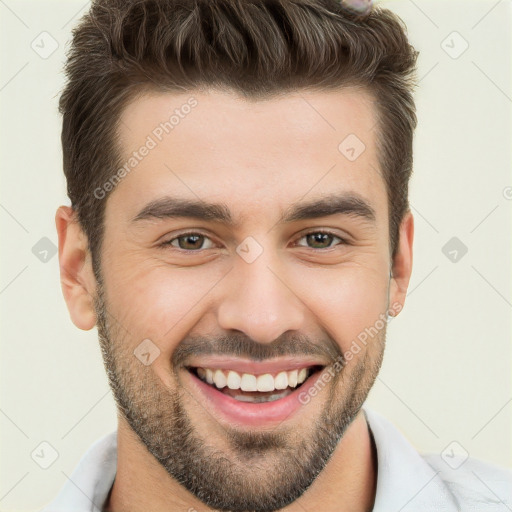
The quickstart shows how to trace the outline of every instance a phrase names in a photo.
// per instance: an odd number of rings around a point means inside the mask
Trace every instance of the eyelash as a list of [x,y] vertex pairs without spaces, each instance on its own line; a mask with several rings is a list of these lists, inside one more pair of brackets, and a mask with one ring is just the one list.
[[[334,239],[338,239],[339,243],[329,247],[323,248],[310,248],[316,251],[324,251],[332,249],[338,245],[349,245],[348,241],[332,232],[327,230],[315,230],[302,234],[297,240],[297,241],[301,240],[309,235],[314,234],[320,234],[331,235]],[[170,246],[179,251],[183,252],[198,253],[208,249],[182,249],[171,245],[172,242],[181,238],[189,236],[196,235],[202,236],[207,239],[211,238],[200,232],[187,232],[179,235],[169,240],[162,242],[159,246],[165,248]],[[308,247],[306,246],[298,246],[301,247]]]

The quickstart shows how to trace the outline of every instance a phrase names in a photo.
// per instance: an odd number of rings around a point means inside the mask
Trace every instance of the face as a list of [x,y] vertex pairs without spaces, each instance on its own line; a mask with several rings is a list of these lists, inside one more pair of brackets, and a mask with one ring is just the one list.
[[390,256],[386,186],[379,172],[375,126],[375,109],[371,95],[361,90],[347,89],[329,92],[302,92],[255,103],[221,91],[149,94],[132,102],[122,114],[119,132],[124,157],[130,169],[108,197],[105,212],[105,231],[101,257],[101,282],[95,286],[95,319],[109,379],[125,425],[131,429],[169,474],[210,507],[222,510],[276,511],[300,497],[324,467],[343,434],[358,413],[378,373],[383,356],[387,313],[402,302],[408,278],[406,239],[398,253],[394,278]]

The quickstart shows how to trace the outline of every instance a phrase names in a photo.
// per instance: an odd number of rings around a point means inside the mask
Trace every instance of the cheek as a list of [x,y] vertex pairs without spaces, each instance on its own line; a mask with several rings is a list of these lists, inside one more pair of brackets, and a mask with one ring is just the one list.
[[315,276],[311,275],[308,281],[316,283],[314,288],[308,288],[308,305],[319,323],[336,342],[343,352],[349,349],[353,341],[357,339],[360,334],[375,327],[380,330],[383,324],[383,316],[387,310],[388,296],[388,284],[385,268],[367,268],[360,266],[355,266],[335,272],[316,272]]
[[170,353],[175,345],[185,337],[204,309],[210,292],[226,273],[209,266],[202,268],[177,268],[160,261],[145,258],[138,261],[131,260],[131,263],[105,266],[105,288],[109,291],[107,301],[111,307],[111,313],[127,332],[134,345],[149,337],[163,352]]

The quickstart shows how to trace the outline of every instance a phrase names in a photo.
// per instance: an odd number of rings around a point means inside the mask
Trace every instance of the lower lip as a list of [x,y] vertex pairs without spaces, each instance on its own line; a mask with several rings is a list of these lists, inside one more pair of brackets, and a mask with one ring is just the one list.
[[255,426],[262,425],[269,426],[278,424],[293,416],[305,403],[300,401],[299,397],[309,396],[309,389],[314,386],[321,370],[315,372],[298,388],[283,398],[272,401],[259,403],[243,402],[223,393],[200,379],[189,371],[185,369],[194,392],[201,394],[204,399],[201,403],[205,403],[215,417],[220,414],[229,424],[237,424],[243,426]]

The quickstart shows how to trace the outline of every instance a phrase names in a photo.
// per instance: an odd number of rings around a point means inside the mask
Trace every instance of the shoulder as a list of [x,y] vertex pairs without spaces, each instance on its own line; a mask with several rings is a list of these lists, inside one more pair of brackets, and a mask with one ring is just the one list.
[[[377,452],[378,466],[377,492],[375,510],[379,512],[387,512],[392,509],[410,511],[489,512],[497,512],[512,511],[512,471],[471,457],[458,455],[463,452],[454,443],[452,449],[437,453],[427,454],[419,452],[392,423],[378,413],[368,408],[364,408],[370,430],[373,435]],[[388,506],[391,501],[394,507]]]
[[502,511],[507,509],[512,510],[512,470],[501,467],[475,458],[458,455],[451,456],[444,454],[425,454],[421,457],[434,469],[463,511]]
[[54,500],[37,512],[85,512],[98,511],[99,506],[103,507],[114,480],[117,468],[117,431],[114,431],[95,441],[81,458],[71,475],[66,481]]

